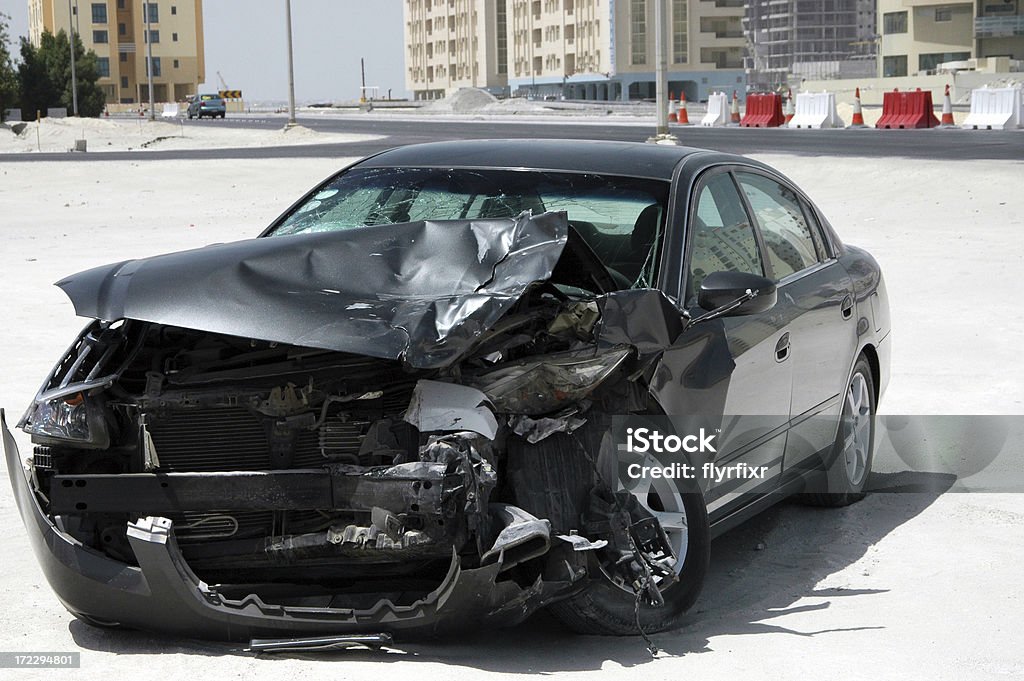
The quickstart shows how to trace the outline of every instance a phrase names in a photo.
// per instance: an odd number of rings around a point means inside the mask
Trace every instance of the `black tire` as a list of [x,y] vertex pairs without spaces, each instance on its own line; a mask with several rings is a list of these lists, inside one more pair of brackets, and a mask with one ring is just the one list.
[[[586,506],[594,468],[570,436],[559,433],[533,445],[520,441],[510,441],[508,474],[515,491],[515,503],[536,516],[551,520],[553,533],[564,533],[579,526],[579,519]],[[710,556],[710,537],[705,503],[699,491],[679,494],[686,517],[686,553],[678,580],[661,589],[665,605],[657,608],[641,602],[638,616],[644,633],[655,633],[675,627],[699,595],[708,567]],[[635,594],[613,582],[601,569],[597,551],[590,555],[589,583],[582,591],[567,599],[550,605],[549,612],[576,633],[604,635],[638,635]],[[597,451],[597,434],[592,432],[581,438],[593,453]]]
[[837,431],[837,436],[830,453],[825,462],[825,470],[813,484],[813,491],[800,495],[800,501],[811,505],[827,507],[840,507],[852,504],[864,498],[864,489],[871,471],[874,451],[875,419],[877,404],[872,371],[867,359],[861,354],[855,364],[844,395],[842,412]]
[[[703,498],[699,493],[687,493],[682,496],[687,516],[687,553],[677,581],[661,590],[665,603],[658,608],[642,602],[639,607],[639,621],[645,635],[679,627],[684,615],[698,599],[707,572],[710,558],[710,540],[706,509]],[[565,600],[553,604],[548,608],[554,616],[572,631],[583,634],[624,636],[638,635],[636,601],[635,595],[616,585],[602,573],[600,577],[593,579],[583,591]]]

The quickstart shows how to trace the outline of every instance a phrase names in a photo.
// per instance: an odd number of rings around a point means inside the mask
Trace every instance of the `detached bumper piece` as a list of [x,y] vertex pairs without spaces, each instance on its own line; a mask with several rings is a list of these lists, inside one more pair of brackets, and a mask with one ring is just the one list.
[[392,637],[388,634],[366,634],[360,635],[294,638],[282,639],[254,639],[250,641],[248,652],[264,653],[325,652],[347,649],[356,646],[361,646],[374,650],[390,645],[393,641]]

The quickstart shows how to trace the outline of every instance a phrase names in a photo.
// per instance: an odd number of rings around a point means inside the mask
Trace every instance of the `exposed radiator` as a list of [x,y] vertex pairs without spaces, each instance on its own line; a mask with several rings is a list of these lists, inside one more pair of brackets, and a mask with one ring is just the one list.
[[358,453],[369,425],[369,421],[344,421],[332,415],[316,430],[299,429],[294,435],[294,439],[277,446],[291,451],[286,466],[279,465],[273,457],[270,433],[273,420],[240,407],[181,409],[157,415],[147,415],[148,427],[163,471],[239,471],[264,470],[282,467],[294,468],[317,467],[329,462],[359,464]]

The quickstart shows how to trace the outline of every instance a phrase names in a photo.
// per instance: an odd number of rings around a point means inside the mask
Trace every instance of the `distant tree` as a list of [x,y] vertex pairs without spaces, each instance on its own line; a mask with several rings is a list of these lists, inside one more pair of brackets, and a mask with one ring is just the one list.
[[9,36],[8,31],[10,16],[0,12],[0,122],[4,121],[3,116],[5,110],[13,107],[19,99],[19,83],[16,71],[9,51],[8,42]]
[[31,44],[27,38],[22,37],[20,41],[20,63],[18,69],[18,77],[21,94],[21,103],[23,118],[27,120],[35,120],[35,111],[40,111],[45,114],[48,107],[54,106],[59,99],[59,93],[49,79],[46,67],[37,49]]
[[[66,107],[70,113],[73,109],[73,93],[71,73],[71,64],[68,35],[62,30],[55,35],[47,31],[42,34],[39,48],[34,47],[27,40],[22,39],[19,78],[21,84],[23,108],[33,112],[53,106]],[[85,52],[79,36],[75,35],[75,62],[79,115],[93,118],[103,112],[105,97],[99,85],[98,58],[94,51]]]

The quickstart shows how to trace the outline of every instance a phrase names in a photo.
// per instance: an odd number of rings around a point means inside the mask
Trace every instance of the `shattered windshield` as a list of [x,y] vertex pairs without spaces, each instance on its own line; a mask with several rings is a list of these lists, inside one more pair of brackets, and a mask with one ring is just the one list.
[[333,179],[271,229],[269,236],[354,229],[367,226],[431,220],[513,218],[527,210],[536,215],[548,211],[565,211],[573,228],[585,241],[617,280],[625,286],[646,287],[651,286],[662,236],[669,184],[661,181],[603,175],[528,171],[426,168],[355,168]]

